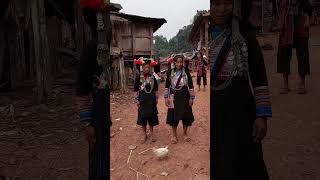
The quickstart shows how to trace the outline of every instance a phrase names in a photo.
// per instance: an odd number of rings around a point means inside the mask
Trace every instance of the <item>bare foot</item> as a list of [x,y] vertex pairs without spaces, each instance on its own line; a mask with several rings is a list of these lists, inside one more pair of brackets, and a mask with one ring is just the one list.
[[146,136],[143,136],[145,137],[141,140],[141,144],[147,143],[146,142],[148,138],[147,134]]
[[178,141],[177,137],[172,137],[171,140],[172,145],[173,144],[177,144],[178,142]]
[[191,140],[191,139],[188,135],[184,135],[184,141],[186,142],[190,142]]
[[306,94],[306,89],[304,87],[300,87],[298,90],[298,94],[302,95],[305,94]]
[[280,90],[280,94],[288,94],[289,90],[288,88],[281,88]]
[[151,136],[150,140],[151,138],[151,142],[156,142],[156,138],[153,136]]

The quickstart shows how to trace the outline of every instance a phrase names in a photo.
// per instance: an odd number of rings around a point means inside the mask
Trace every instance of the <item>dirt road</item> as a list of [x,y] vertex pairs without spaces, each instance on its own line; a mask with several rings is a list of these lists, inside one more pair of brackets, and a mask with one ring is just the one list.
[[[277,48],[271,51],[264,52],[270,86],[272,97],[272,103],[274,116],[271,121],[269,132],[269,136],[264,145],[265,157],[272,180],[290,180],[294,179],[301,180],[320,180],[320,170],[319,166],[320,158],[320,113],[319,109],[320,95],[320,63],[319,59],[320,55],[320,26],[312,28],[309,45],[310,53],[311,75],[307,79],[307,84],[308,94],[304,95],[297,95],[298,80],[297,60],[294,52],[292,63],[292,74],[290,78],[290,87],[292,91],[287,95],[279,95],[280,79],[281,75],[276,73],[276,58]],[[277,44],[277,36],[272,35],[265,38],[265,42],[271,42],[275,48]]]
[[[87,153],[88,147],[79,126],[74,99],[74,87],[69,85],[54,85],[54,92],[50,97],[48,106],[33,106],[34,95],[31,84],[22,89],[8,93],[0,92],[0,106],[6,103],[12,103],[15,108],[15,120],[0,116],[0,174],[5,176],[12,180],[87,180]],[[292,64],[292,75],[290,79],[292,91],[287,95],[279,95],[280,76],[276,72],[276,49],[264,52],[272,99],[274,115],[269,132],[271,133],[264,143],[265,158],[272,180],[320,180],[319,164],[320,160],[320,113],[319,109],[320,93],[320,27],[312,27],[310,46],[311,75],[307,80],[308,94],[302,96],[296,94],[297,84],[297,63],[294,57]],[[112,169],[111,176],[116,180],[123,179],[127,180],[136,179],[135,173],[128,169],[126,162],[129,152],[127,148],[129,144],[138,144],[138,149],[133,152],[130,166],[150,176],[154,179],[166,179],[171,180],[175,178],[189,179],[197,174],[209,175],[209,154],[208,150],[209,138],[209,122],[208,118],[209,106],[209,91],[198,93],[196,102],[194,106],[196,121],[190,132],[192,142],[173,145],[169,143],[170,129],[165,124],[165,108],[163,108],[163,98],[159,101],[160,117],[160,124],[156,129],[158,140],[155,144],[141,145],[137,142],[142,129],[135,127],[136,119],[136,107],[132,101],[132,95],[121,94],[115,91],[111,97],[114,131],[122,127],[122,131],[111,139],[111,165]],[[143,155],[137,155],[141,151],[154,146],[165,146],[169,144],[169,148],[169,159],[165,161],[157,161],[150,152]],[[61,80],[68,78],[74,79],[74,72],[67,72],[61,75]],[[277,38],[274,34],[265,38],[275,46],[277,42]],[[170,174],[166,178],[159,175],[164,171]],[[181,128],[178,132],[181,136]]]
[[[164,104],[164,100],[162,96],[164,89],[164,82],[160,86],[160,96],[158,105],[160,125],[156,127],[155,132],[157,139],[156,143],[147,142],[147,144],[141,144],[140,140],[142,137],[142,129],[136,126],[137,112],[137,106],[132,101],[128,103],[123,104],[120,109],[115,110],[113,116],[114,125],[111,130],[114,132],[118,132],[111,140],[111,179],[118,180],[128,180],[135,179],[135,172],[129,169],[129,166],[147,175],[152,179],[163,179],[178,180],[182,179],[189,180],[200,174],[210,176],[210,155],[209,151],[210,139],[210,99],[209,101],[210,91],[201,91],[196,93],[196,100],[193,107],[193,111],[195,116],[195,121],[189,133],[192,141],[188,143],[183,142],[182,135],[182,127],[180,124],[178,133],[179,143],[174,145],[170,143],[171,128],[166,123],[166,117],[167,109]],[[156,159],[152,151],[147,151],[146,153],[139,155],[139,153],[149,148],[156,147],[164,147],[169,146],[169,158],[166,160],[160,161]],[[129,153],[128,146],[132,144],[137,145],[137,149],[133,153],[129,165],[126,164]],[[167,177],[159,175],[163,172],[169,173]],[[133,99],[133,92],[127,95]],[[119,127],[124,130],[119,131]],[[144,179],[142,175],[139,179]]]

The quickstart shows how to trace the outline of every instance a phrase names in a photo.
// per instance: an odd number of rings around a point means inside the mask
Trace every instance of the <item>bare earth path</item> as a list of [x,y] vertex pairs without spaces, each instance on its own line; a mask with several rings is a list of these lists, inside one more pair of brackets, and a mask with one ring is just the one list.
[[[13,121],[0,114],[0,175],[6,176],[10,180],[87,180],[87,153],[88,147],[79,126],[74,99],[74,87],[69,85],[55,85],[47,107],[33,105],[33,93],[30,86],[8,93],[0,92],[0,107],[11,102],[15,107],[15,120]],[[312,27],[310,46],[311,75],[308,79],[308,94],[302,96],[296,94],[297,84],[297,64],[295,56],[292,62],[291,91],[288,95],[279,95],[280,76],[276,72],[276,49],[264,52],[272,98],[274,116],[271,122],[270,134],[264,144],[265,158],[272,180],[320,180],[320,171],[319,167],[320,157],[320,112],[319,108],[320,96],[320,27]],[[138,147],[133,153],[129,166],[149,176],[153,179],[188,180],[198,174],[209,175],[209,151],[208,153],[210,127],[209,120],[209,91],[198,93],[194,109],[196,120],[190,132],[192,142],[173,145],[169,144],[170,130],[165,124],[165,110],[162,97],[159,102],[160,116],[160,125],[156,128],[157,142],[153,144],[142,145],[137,142],[141,134],[141,129],[135,127],[136,119],[136,107],[133,103],[133,95],[114,92],[111,97],[113,122],[112,132],[118,132],[111,140],[111,177],[115,180],[136,180],[135,173],[128,169],[126,162],[129,153],[128,145],[135,143]],[[161,147],[169,145],[169,159],[164,161],[157,161],[150,151],[141,156],[138,153],[151,147]],[[64,82],[66,78],[74,79],[74,72],[65,72],[58,80]],[[264,39],[272,42],[273,47],[277,45],[277,38],[274,34]],[[163,172],[168,172],[167,178],[159,175]],[[122,131],[117,130],[122,126]],[[181,135],[181,127],[178,134]]]
[[[277,48],[271,51],[265,51],[265,62],[267,67],[272,97],[274,116],[271,122],[271,127],[269,136],[269,140],[266,140],[264,148],[265,152],[265,158],[268,165],[272,180],[320,180],[320,170],[319,166],[320,162],[320,110],[319,106],[320,98],[320,47],[320,26],[312,28],[309,44],[310,54],[311,76],[307,78],[307,83],[308,95],[297,95],[298,76],[297,71],[297,60],[294,52],[293,55],[290,82],[291,92],[287,95],[279,95],[280,79],[281,75],[276,73],[276,58]],[[272,40],[273,47],[277,45],[278,38],[275,36],[264,38]]]
[[[175,145],[171,144],[170,143],[171,128],[166,125],[166,117],[167,109],[164,104],[164,100],[162,96],[164,88],[164,83],[161,83],[158,106],[159,113],[160,125],[156,127],[155,133],[158,141],[152,144],[150,141],[145,144],[141,144],[140,140],[142,136],[142,129],[136,126],[137,109],[136,104],[132,103],[132,102],[124,104],[119,109],[115,110],[115,114],[113,115],[114,125],[111,130],[114,132],[119,132],[111,140],[111,166],[112,170],[111,175],[111,179],[119,180],[122,179],[127,180],[136,179],[135,172],[129,169],[129,166],[147,175],[152,179],[163,179],[178,180],[183,179],[187,180],[192,179],[197,175],[201,174],[210,176],[210,154],[209,150],[210,142],[210,93],[208,90],[204,92],[202,91],[196,93],[196,100],[193,109],[195,117],[195,121],[189,133],[192,141],[188,143],[183,142],[182,135],[182,125],[180,125],[178,129],[179,143]],[[149,148],[156,147],[164,147],[168,145],[169,149],[169,156],[168,160],[158,161],[151,150],[139,155],[139,153]],[[127,166],[126,162],[129,154],[128,145],[132,144],[137,145],[137,149],[133,153],[130,162]],[[168,173],[167,177],[161,176],[162,171]],[[127,95],[133,98],[133,92]],[[143,176],[138,179],[144,179]],[[120,127],[123,131],[119,131]]]

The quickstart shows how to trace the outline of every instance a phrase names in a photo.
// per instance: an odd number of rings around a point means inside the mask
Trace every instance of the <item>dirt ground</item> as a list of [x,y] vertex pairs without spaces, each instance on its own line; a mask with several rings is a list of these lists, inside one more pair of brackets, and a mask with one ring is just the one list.
[[[170,143],[171,133],[171,128],[166,123],[166,117],[167,109],[164,104],[164,99],[161,98],[164,91],[164,83],[162,83],[159,90],[159,100],[158,105],[160,125],[156,127],[155,133],[158,141],[152,144],[149,140],[146,144],[141,144],[140,140],[143,136],[142,129],[136,126],[137,112],[137,106],[133,103],[128,103],[116,111],[114,117],[114,124],[112,128],[112,132],[119,132],[111,140],[111,179],[117,180],[124,179],[135,179],[136,173],[128,168],[130,167],[150,176],[150,179],[167,179],[178,180],[182,179],[189,180],[200,174],[210,176],[210,154],[209,150],[210,142],[210,91],[202,91],[196,93],[196,99],[193,108],[195,119],[194,123],[190,130],[189,134],[192,139],[192,141],[188,143],[183,142],[182,133],[182,125],[180,124],[178,133],[179,143],[174,145]],[[146,153],[140,154],[139,153],[149,148],[156,147],[156,148],[168,146],[169,150],[169,157],[167,160],[159,161],[154,155],[152,151],[147,151]],[[128,166],[126,163],[129,153],[128,146],[132,144],[137,145],[137,149],[133,152],[132,157]],[[162,171],[169,174],[166,176],[161,176]],[[129,96],[133,99],[134,95],[132,92]],[[147,179],[142,176],[138,179]],[[124,130],[119,131],[120,127]],[[115,119],[121,119],[117,122]]]
[[[11,180],[87,180],[87,145],[80,130],[74,99],[75,95],[73,86],[74,72],[68,70],[59,77],[54,86],[54,93],[50,96],[48,106],[37,106],[33,105],[34,94],[32,90],[33,82],[26,82],[26,87],[22,88],[10,93],[0,92],[0,107],[8,103],[14,104],[14,121],[7,117],[0,111],[0,174]],[[270,42],[276,49],[269,51],[264,51],[273,105],[274,116],[270,122],[269,134],[264,143],[265,158],[272,180],[320,180],[319,164],[320,160],[320,114],[318,105],[320,98],[320,62],[318,58],[320,54],[320,27],[314,27],[311,32],[310,49],[311,76],[307,80],[308,95],[297,95],[297,63],[295,55],[292,62],[292,75],[290,79],[292,91],[287,95],[279,95],[280,75],[276,73],[276,53],[277,35],[272,35],[260,38],[261,42]],[[114,125],[111,130],[117,134],[111,139],[111,177],[116,180],[130,180],[136,179],[134,171],[129,170],[129,166],[155,179],[189,179],[197,175],[204,175],[209,176],[209,153],[208,149],[209,141],[209,91],[198,93],[194,108],[196,120],[190,132],[192,142],[173,145],[169,144],[170,130],[165,124],[165,110],[162,98],[159,103],[160,115],[160,125],[156,128],[157,142],[153,144],[141,145],[138,141],[142,130],[135,126],[136,120],[136,107],[133,103],[132,93],[124,94],[114,91],[111,97],[112,113]],[[163,147],[169,145],[169,159],[162,161],[157,161],[150,150],[143,155],[139,155],[140,152],[151,147]],[[129,152],[128,147],[132,143],[139,147],[134,151],[130,162],[127,167],[126,162]],[[159,175],[163,172],[168,172],[167,178]],[[181,137],[181,131],[179,127],[179,134]]]
[[[270,122],[269,135],[264,144],[265,158],[270,174],[272,180],[289,180],[293,179],[306,180],[320,180],[320,170],[319,166],[320,158],[320,113],[319,109],[320,91],[320,63],[319,59],[320,55],[320,26],[312,28],[309,42],[310,58],[311,76],[307,77],[307,85],[308,95],[297,95],[298,79],[297,60],[294,52],[293,55],[290,82],[291,92],[287,95],[279,95],[279,89],[282,76],[276,73],[276,68],[277,64],[276,59],[277,47],[273,50],[264,52],[272,98],[272,105],[274,116]],[[275,35],[265,37],[261,44],[262,46],[263,42],[270,42],[276,47],[278,39]]]

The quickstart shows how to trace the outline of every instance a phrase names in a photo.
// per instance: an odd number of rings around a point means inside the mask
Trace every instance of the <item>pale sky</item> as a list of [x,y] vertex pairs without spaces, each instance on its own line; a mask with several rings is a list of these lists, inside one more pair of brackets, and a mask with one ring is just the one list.
[[110,0],[114,3],[119,3],[124,8],[120,12],[142,16],[157,18],[165,18],[168,22],[162,26],[155,34],[156,36],[160,34],[168,38],[168,40],[177,34],[178,31],[184,26],[190,24],[193,17],[196,14],[197,10],[208,10],[210,5],[210,0]]

